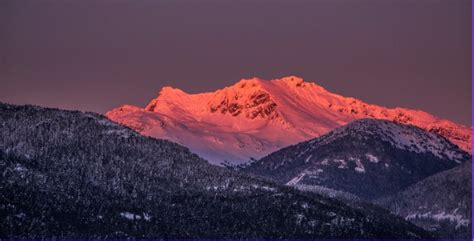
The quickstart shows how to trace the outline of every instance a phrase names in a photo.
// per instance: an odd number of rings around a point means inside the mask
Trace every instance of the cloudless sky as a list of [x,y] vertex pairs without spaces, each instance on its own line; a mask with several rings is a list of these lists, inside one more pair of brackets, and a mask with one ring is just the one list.
[[0,5],[0,101],[18,104],[32,104],[70,109],[88,110],[102,113],[124,104],[143,106],[154,97],[163,86],[170,85],[191,93],[210,91],[230,85],[242,78],[257,76],[266,79],[295,75],[313,81],[331,91],[347,96],[355,97],[367,102],[390,107],[398,106],[419,109],[471,126],[471,0],[193,0],[1,0]]

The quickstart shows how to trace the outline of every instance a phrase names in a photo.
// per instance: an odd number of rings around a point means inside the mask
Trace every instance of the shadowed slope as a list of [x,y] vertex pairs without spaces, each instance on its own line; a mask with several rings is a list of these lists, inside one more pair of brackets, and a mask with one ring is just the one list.
[[0,104],[0,172],[3,176],[0,180],[0,238],[345,238],[371,238],[430,238],[427,233],[384,211],[369,207],[351,208],[340,202],[316,195],[301,192],[211,165],[185,148],[171,142],[144,137],[125,127],[116,124],[97,114],[65,111],[28,106],[15,106]]

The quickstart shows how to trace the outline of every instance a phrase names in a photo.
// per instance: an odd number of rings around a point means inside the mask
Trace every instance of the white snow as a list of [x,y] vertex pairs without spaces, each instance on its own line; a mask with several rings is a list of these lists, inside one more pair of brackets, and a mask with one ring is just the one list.
[[468,226],[470,222],[470,220],[466,218],[462,215],[456,213],[457,210],[456,210],[452,212],[454,213],[448,214],[444,211],[436,214],[432,214],[431,212],[422,213],[422,214],[418,213],[414,213],[409,215],[405,217],[405,219],[410,220],[416,219],[419,218],[429,218],[434,219],[438,221],[448,220],[448,221],[456,223],[456,228],[458,228],[462,226]]
[[356,166],[354,170],[357,172],[361,173],[365,173],[366,171],[364,166],[360,159],[356,159],[355,161],[357,166]]
[[296,222],[298,225],[302,225],[301,224],[305,217],[303,214],[297,214],[296,217]]
[[275,192],[277,190],[274,188],[266,186],[262,186],[254,184],[251,186],[256,189],[260,189],[271,192]]
[[341,169],[346,169],[348,168],[347,163],[345,160],[341,159],[336,159],[332,161],[339,164],[338,168]]
[[13,215],[18,218],[22,218],[26,217],[26,214],[24,213],[20,213]]
[[295,185],[301,181],[304,177],[307,174],[303,172],[301,173],[294,178],[290,180],[290,181],[286,183],[286,185],[291,186]]
[[326,159],[325,159],[320,163],[323,165],[328,165],[329,163],[330,162]]
[[276,190],[277,189],[266,186],[262,186],[261,189],[272,192],[275,192]]
[[17,163],[14,169],[15,171],[20,172],[24,172],[28,170],[27,168],[22,165]]
[[[121,216],[126,219],[131,220],[141,220],[142,218],[146,221],[150,221],[151,219],[151,215],[147,213],[142,213],[142,215],[137,214],[129,212],[121,212],[120,215]],[[98,217],[101,218],[103,217],[99,215]]]
[[152,217],[151,216],[151,215],[147,213],[143,213],[143,216],[144,220],[149,221],[150,221]]
[[140,220],[141,218],[141,216],[133,213],[127,212],[121,212],[120,215],[121,216],[127,219],[132,220]]
[[379,161],[379,159],[375,156],[369,153],[368,152],[365,156],[367,157],[370,162],[374,163],[378,163]]
[[[204,188],[207,190],[215,190],[213,191],[221,190],[225,190],[229,187],[227,186],[229,185],[223,184],[219,185],[207,186]],[[243,187],[241,186],[240,186],[241,188]]]

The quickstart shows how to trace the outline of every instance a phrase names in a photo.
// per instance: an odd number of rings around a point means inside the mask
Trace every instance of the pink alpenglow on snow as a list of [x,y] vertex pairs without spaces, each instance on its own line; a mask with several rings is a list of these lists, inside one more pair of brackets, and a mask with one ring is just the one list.
[[187,94],[181,90],[170,87],[163,87],[157,98],[153,100],[144,108],[127,105],[115,109],[105,114],[109,119],[130,127],[144,135],[170,140],[188,147],[192,151],[215,164],[229,163],[234,164],[242,164],[252,159],[258,159],[286,146],[318,137],[338,127],[349,123],[357,119],[366,118],[384,119],[417,126],[428,131],[437,133],[445,137],[465,151],[471,152],[471,143],[472,137],[471,128],[437,117],[423,111],[400,108],[389,108],[368,104],[360,100],[334,94],[315,84],[294,76],[267,81],[258,78],[244,79],[233,85],[214,92],[195,94]]

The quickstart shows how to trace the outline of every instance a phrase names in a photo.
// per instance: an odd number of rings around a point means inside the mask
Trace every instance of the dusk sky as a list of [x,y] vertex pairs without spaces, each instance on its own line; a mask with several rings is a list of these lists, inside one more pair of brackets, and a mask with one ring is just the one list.
[[389,107],[397,106],[418,109],[471,126],[471,0],[310,0],[273,1],[267,0],[244,1],[208,0],[197,1],[173,0],[2,0],[0,6],[0,101],[16,104],[26,104],[93,111],[102,113],[124,104],[144,106],[167,84],[191,93],[210,91],[230,85],[242,78],[257,77],[268,79],[294,75],[313,81],[331,91],[342,95],[355,97],[367,102]]

